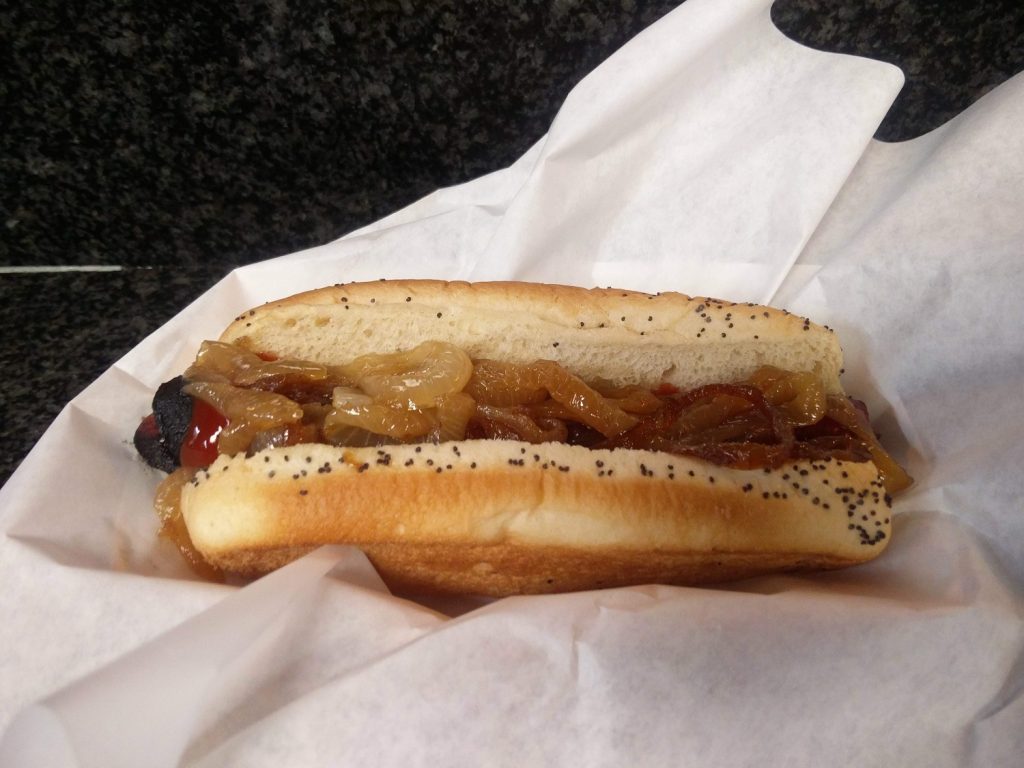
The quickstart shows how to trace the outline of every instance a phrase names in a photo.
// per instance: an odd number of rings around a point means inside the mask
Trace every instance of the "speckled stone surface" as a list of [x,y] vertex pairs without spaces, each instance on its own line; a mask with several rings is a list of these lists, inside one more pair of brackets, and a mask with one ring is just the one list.
[[[0,391],[0,482],[4,482],[61,407],[114,361],[233,267],[333,239],[433,190],[508,165],[543,134],[570,87],[629,38],[679,4],[678,0],[589,3],[574,0],[482,2],[353,0],[345,3],[271,1],[188,6],[124,1],[67,3],[50,1],[0,6],[0,208],[0,266],[111,265],[125,267],[116,273],[0,274],[0,359],[7,377]],[[1024,2],[943,3],[903,0],[817,2],[779,0],[772,15],[785,34],[812,47],[880,58],[903,67],[908,83],[876,135],[885,141],[911,138],[940,125],[1024,66]]]
[[934,0],[872,0],[829,3],[813,0],[781,0],[772,7],[772,19],[790,37],[812,48],[884,60],[902,68],[907,82],[876,133],[877,140],[901,141],[917,137],[947,122],[993,88],[1024,69],[1024,3],[1019,0],[980,0],[976,2],[938,2]]

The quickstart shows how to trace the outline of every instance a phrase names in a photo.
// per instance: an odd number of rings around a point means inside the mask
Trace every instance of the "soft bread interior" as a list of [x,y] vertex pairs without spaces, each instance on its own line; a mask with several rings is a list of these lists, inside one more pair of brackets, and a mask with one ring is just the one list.
[[763,365],[816,373],[830,393],[840,392],[841,350],[833,332],[787,312],[764,307],[668,293],[654,295],[619,290],[511,283],[448,283],[437,281],[383,281],[329,287],[256,308],[237,319],[220,338],[253,350],[331,363],[344,363],[360,355],[408,349],[426,340],[448,341],[464,349],[471,357],[528,363],[539,359],[554,360],[584,379],[606,379],[618,384],[655,385],[664,382],[683,388],[742,380]]

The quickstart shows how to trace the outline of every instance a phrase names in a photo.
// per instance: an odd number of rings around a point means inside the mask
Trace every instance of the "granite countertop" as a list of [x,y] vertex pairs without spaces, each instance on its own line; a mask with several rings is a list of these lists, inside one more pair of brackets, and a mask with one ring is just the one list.
[[[7,373],[1,399],[0,483],[8,477],[64,404],[128,350],[234,267],[334,239],[436,189],[506,166],[543,134],[570,87],[623,43],[680,3],[676,0],[595,4],[572,0],[545,3],[357,0],[346,4],[276,0],[192,8],[118,0],[72,4],[48,1],[0,9],[0,96],[6,129],[0,134],[4,225],[0,239],[0,359]],[[1024,66],[1024,4],[1015,1],[962,4],[901,0],[819,2],[778,0],[772,16],[784,33],[812,47],[887,60],[903,68],[908,82],[875,137],[903,141],[940,125]]]

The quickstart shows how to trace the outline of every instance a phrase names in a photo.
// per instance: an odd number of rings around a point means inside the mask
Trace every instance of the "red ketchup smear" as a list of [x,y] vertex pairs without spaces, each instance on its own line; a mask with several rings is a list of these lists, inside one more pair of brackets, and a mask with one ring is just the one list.
[[218,456],[217,444],[220,434],[229,422],[220,412],[204,401],[194,398],[192,417],[180,449],[180,464],[185,467],[208,467]]

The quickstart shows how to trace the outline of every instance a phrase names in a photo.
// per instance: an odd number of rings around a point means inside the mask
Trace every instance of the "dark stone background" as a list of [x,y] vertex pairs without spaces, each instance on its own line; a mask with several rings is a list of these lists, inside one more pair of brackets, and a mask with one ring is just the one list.
[[[59,409],[110,364],[234,267],[329,241],[440,188],[506,166],[543,134],[570,87],[623,43],[678,4],[678,0],[593,2],[351,0],[344,3],[285,0],[185,5],[121,1],[0,3],[0,203],[0,267],[117,266],[120,272],[0,273],[0,363],[5,373],[0,392],[0,482],[4,482]],[[893,0],[823,2],[779,0],[772,15],[784,33],[812,47],[884,59],[903,68],[908,83],[875,135],[884,140],[911,139],[941,124],[1024,67],[1024,2],[957,3]]]

